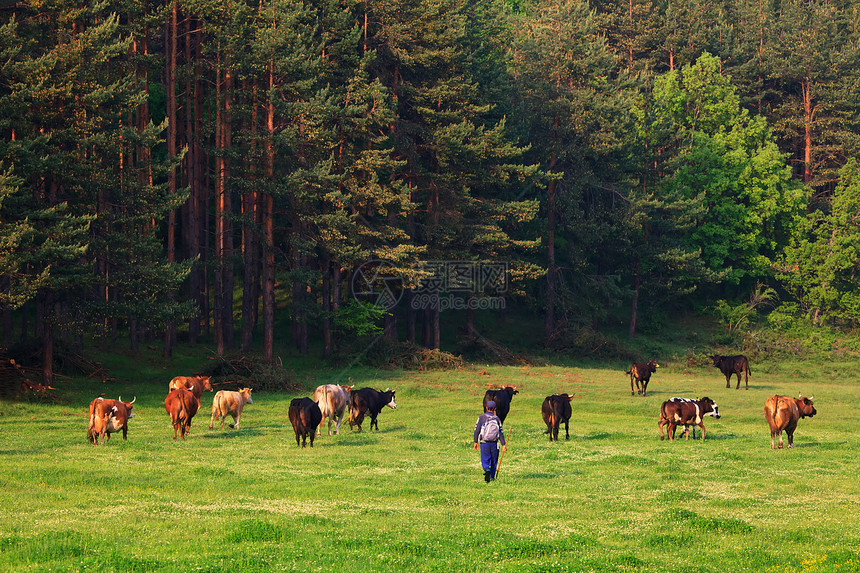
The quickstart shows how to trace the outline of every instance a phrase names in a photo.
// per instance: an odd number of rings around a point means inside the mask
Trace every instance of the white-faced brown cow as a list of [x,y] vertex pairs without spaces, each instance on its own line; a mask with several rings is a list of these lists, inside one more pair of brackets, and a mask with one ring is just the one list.
[[703,441],[705,437],[705,429],[703,423],[703,417],[708,415],[718,419],[721,417],[716,403],[708,397],[694,400],[686,399],[673,399],[662,402],[658,425],[660,432],[660,439],[664,440],[664,427],[667,427],[668,440],[674,440],[675,431],[678,424],[686,427],[690,425],[698,425],[701,429]]
[[776,447],[775,440],[778,435],[778,447],[783,449],[782,431],[786,431],[788,442],[788,448],[793,448],[793,435],[799,419],[813,416],[817,413],[813,403],[813,397],[805,397],[800,394],[798,398],[792,398],[787,396],[775,395],[766,400],[764,411],[765,416],[769,424],[772,442],[771,449]]
[[214,391],[210,381],[211,376],[196,375],[198,376],[177,376],[173,378],[169,384],[168,390],[171,391],[177,388],[183,387],[191,391],[199,402],[204,391]]
[[89,422],[87,430],[88,440],[95,446],[99,445],[99,439],[103,443],[109,440],[111,433],[122,431],[124,440],[127,440],[128,420],[134,416],[132,409],[136,398],[129,402],[122,402],[121,397],[117,400],[98,397],[89,404]]
[[325,384],[317,387],[315,391],[313,399],[317,404],[321,412],[322,416],[321,422],[317,429],[317,436],[321,436],[321,431],[322,425],[328,417],[328,435],[332,436],[332,421],[335,421],[335,434],[339,434],[339,430],[343,419],[344,413],[349,404],[352,386],[341,386],[333,384]]
[[179,436],[184,440],[190,429],[191,421],[196,414],[199,408],[199,400],[193,395],[193,389],[190,390],[183,387],[179,387],[169,392],[165,400],[165,408],[171,418],[171,422],[174,428],[174,440]]
[[220,419],[220,428],[223,429],[224,419],[229,415],[233,417],[234,423],[228,426],[232,428],[238,428],[244,405],[253,403],[251,395],[252,389],[247,387],[237,391],[231,391],[221,390],[214,395],[209,429],[213,429],[213,426],[216,419]]

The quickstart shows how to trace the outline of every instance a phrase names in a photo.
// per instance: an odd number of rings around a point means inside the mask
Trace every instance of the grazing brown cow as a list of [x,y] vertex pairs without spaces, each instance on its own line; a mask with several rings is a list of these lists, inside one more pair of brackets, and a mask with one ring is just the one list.
[[639,394],[645,396],[647,387],[652,373],[654,373],[659,366],[653,358],[646,363],[633,363],[630,370],[624,372],[630,376],[631,395],[634,395],[634,381]]
[[310,437],[310,445],[312,448],[315,436],[315,430],[320,424],[322,417],[320,409],[316,403],[308,397],[296,398],[291,401],[288,413],[289,419],[294,429],[297,445],[300,445],[300,436],[301,438],[301,447],[304,448],[308,437]]
[[352,386],[341,386],[333,384],[325,384],[317,387],[315,391],[313,400],[317,403],[321,411],[322,418],[317,430],[317,436],[321,436],[322,423],[328,418],[328,435],[332,435],[332,421],[336,422],[335,434],[339,434],[339,429],[343,420],[343,415],[349,404]]
[[214,391],[210,382],[211,376],[177,376],[172,379],[169,385],[169,391],[182,387],[190,390],[200,402],[203,391]]
[[212,410],[209,429],[212,429],[215,420],[220,418],[220,428],[223,429],[224,420],[228,414],[234,418],[234,423],[228,426],[232,428],[238,428],[240,419],[244,405],[253,403],[251,396],[252,389],[247,387],[237,391],[230,391],[222,390],[216,393],[213,399]]
[[788,440],[788,448],[793,448],[793,435],[799,419],[814,416],[817,412],[813,405],[813,397],[803,397],[801,393],[798,398],[776,395],[768,398],[765,404],[764,413],[770,427],[772,443],[771,448],[776,448],[775,439],[778,435],[778,447],[783,449],[782,431],[785,430]]
[[566,439],[569,439],[569,422],[572,412],[570,401],[574,398],[566,394],[557,394],[546,397],[542,405],[542,413],[543,419],[547,426],[546,434],[549,434],[550,441],[558,441],[559,426],[562,421],[565,427]]
[[128,420],[134,416],[132,409],[136,398],[129,402],[122,402],[121,397],[117,400],[98,397],[89,404],[89,422],[87,430],[87,436],[90,442],[95,446],[99,445],[99,438],[103,443],[110,439],[110,433],[122,431],[124,440],[127,440]]
[[174,441],[179,434],[184,440],[190,429],[191,421],[196,414],[199,408],[199,400],[193,395],[193,389],[190,390],[183,387],[179,387],[169,392],[165,400],[165,406],[166,410],[170,416],[172,424],[174,428]]
[[714,355],[712,357],[714,367],[719,368],[726,378],[726,388],[730,388],[730,380],[733,375],[737,374],[737,384],[736,389],[739,389],[741,380],[741,374],[744,374],[745,387],[748,391],[748,378],[751,374],[747,357],[743,355],[728,356]]
[[[664,440],[664,427],[668,426],[667,433],[669,440],[674,440],[676,426],[681,425],[686,427],[690,425],[698,425],[701,429],[703,441],[705,437],[705,431],[703,423],[703,416],[710,415],[717,419],[721,417],[716,403],[708,397],[694,400],[674,398],[663,402],[658,425],[660,432],[660,439]],[[689,433],[686,438],[689,439]]]

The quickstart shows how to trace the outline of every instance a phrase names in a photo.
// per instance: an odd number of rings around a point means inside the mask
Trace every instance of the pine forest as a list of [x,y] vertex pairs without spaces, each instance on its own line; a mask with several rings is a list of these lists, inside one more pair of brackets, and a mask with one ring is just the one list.
[[177,344],[210,343],[218,354],[254,349],[271,362],[278,343],[327,357],[356,336],[378,336],[438,349],[456,332],[470,333],[492,297],[537,322],[543,345],[561,347],[578,333],[618,323],[631,338],[675,312],[708,313],[738,331],[766,307],[772,322],[852,330],[860,324],[860,5],[850,0],[178,0],[160,3],[144,0],[34,0],[3,3],[0,48],[0,302],[5,346],[26,338],[40,341],[44,381],[51,383],[56,344],[121,339],[132,347],[157,343],[168,357]]

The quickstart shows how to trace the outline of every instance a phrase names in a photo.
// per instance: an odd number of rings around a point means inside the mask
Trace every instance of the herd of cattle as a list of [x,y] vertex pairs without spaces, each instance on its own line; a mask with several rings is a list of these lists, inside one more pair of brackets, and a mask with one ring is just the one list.
[[[297,445],[305,448],[308,438],[312,448],[315,436],[320,436],[324,421],[328,420],[328,434],[332,436],[332,422],[335,426],[334,433],[338,435],[345,413],[351,429],[357,426],[359,432],[366,415],[370,416],[370,427],[378,429],[377,418],[384,407],[396,408],[395,390],[379,391],[368,387],[355,390],[353,386],[326,384],[316,388],[313,399],[306,397],[293,399],[289,407],[288,416],[294,430]],[[178,376],[170,381],[165,407],[174,428],[174,440],[185,437],[190,430],[192,420],[198,411],[203,391],[214,391],[208,376]],[[698,426],[703,440],[706,432],[702,421],[705,416],[720,417],[717,404],[708,397],[694,399],[674,397],[662,403],[658,423],[661,439],[674,440],[677,427],[681,425],[686,436]],[[782,432],[786,432],[789,448],[793,447],[793,435],[800,418],[815,416],[813,398],[801,396],[797,398],[775,395],[767,399],[764,410],[771,432],[771,448],[783,447]],[[100,395],[89,404],[88,440],[94,445],[107,441],[112,433],[123,432],[123,440],[127,439],[128,420],[134,416],[132,410],[136,398],[129,402],[104,398]],[[221,430],[228,415],[234,418],[230,428],[238,428],[244,404],[253,403],[250,387],[236,391],[220,390],[214,395],[209,430],[219,420]],[[555,394],[545,398],[541,411],[551,441],[558,440],[560,425],[564,423],[566,439],[569,439],[569,423],[572,412],[570,401],[574,398],[567,394]],[[713,355],[713,365],[725,375],[728,389],[732,375],[737,375],[737,390],[743,373],[747,390],[750,371],[748,359],[743,355],[729,356]],[[484,407],[491,400],[495,402],[497,415],[503,423],[509,412],[512,399],[518,392],[516,386],[509,385],[486,391],[483,401]],[[659,366],[653,359],[646,363],[634,363],[626,373],[630,376],[631,394],[634,394],[634,382],[639,394],[644,396],[651,376]]]

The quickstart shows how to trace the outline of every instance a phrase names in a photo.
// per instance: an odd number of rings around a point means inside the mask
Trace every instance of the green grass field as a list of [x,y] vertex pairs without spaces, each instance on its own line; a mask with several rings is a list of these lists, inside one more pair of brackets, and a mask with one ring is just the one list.
[[[5,571],[728,571],[830,572],[860,571],[860,482],[858,474],[860,387],[855,377],[856,363],[816,365],[809,375],[805,364],[753,363],[750,391],[727,389],[718,370],[665,364],[652,379],[648,397],[631,396],[623,365],[529,367],[474,366],[462,371],[414,372],[310,370],[296,375],[307,389],[350,375],[357,386],[396,387],[398,410],[384,409],[377,431],[351,432],[347,424],[340,435],[317,438],[314,449],[298,449],[287,416],[288,401],[300,394],[258,392],[243,414],[241,430],[207,430],[212,394],[206,393],[189,439],[177,443],[162,403],[170,377],[199,369],[188,356],[166,363],[153,355],[130,368],[126,363],[108,364],[116,380],[108,384],[77,379],[60,384],[61,404],[0,403],[2,501],[0,507],[0,563]],[[497,482],[485,485],[471,437],[486,385],[506,383],[520,386],[505,426],[510,445]],[[707,439],[661,443],[656,426],[660,402],[675,395],[716,399],[723,418],[706,418]],[[766,398],[776,393],[795,395],[814,395],[818,416],[800,421],[793,450],[772,450],[762,407]],[[87,403],[102,390],[110,397],[137,398],[127,443],[116,433],[106,446],[94,448],[85,439]],[[539,411],[544,396],[558,392],[575,393],[569,441],[548,442]]]

